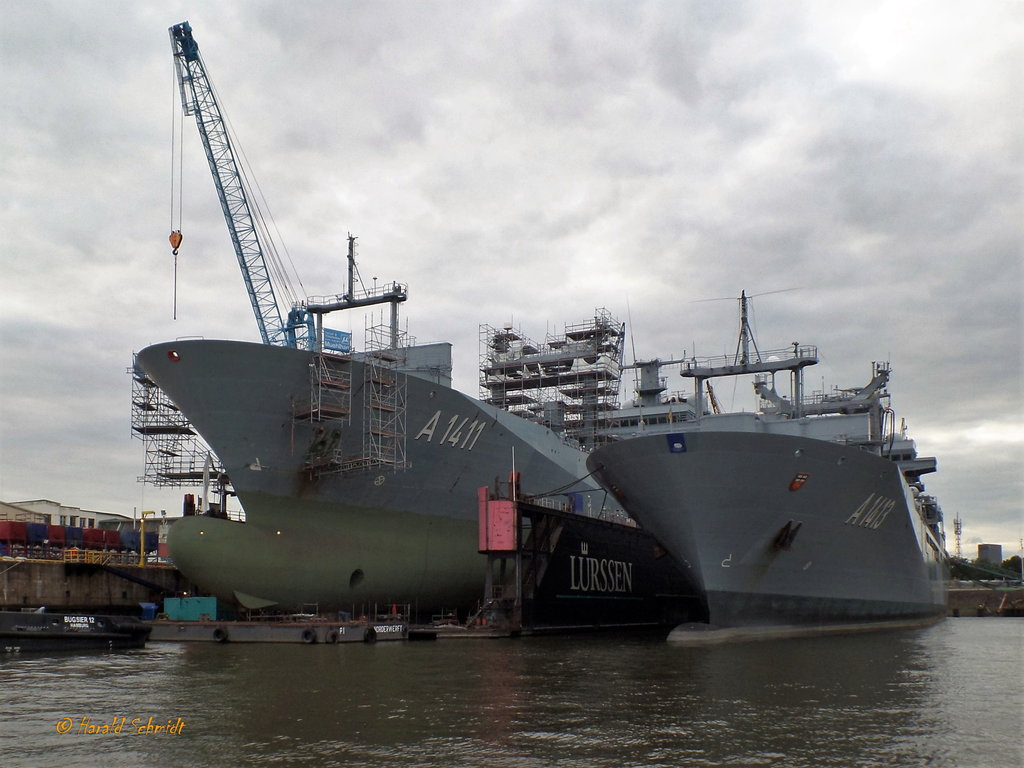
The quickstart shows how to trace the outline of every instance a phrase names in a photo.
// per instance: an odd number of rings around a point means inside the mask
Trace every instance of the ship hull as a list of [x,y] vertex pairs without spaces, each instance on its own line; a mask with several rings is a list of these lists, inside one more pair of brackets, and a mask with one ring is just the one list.
[[[318,605],[321,610],[350,610],[375,601],[409,603],[422,613],[471,605],[482,595],[486,559],[477,552],[476,488],[506,479],[513,468],[523,475],[523,493],[541,493],[564,486],[599,505],[605,495],[596,484],[572,484],[586,474],[584,453],[545,428],[481,403],[421,374],[405,378],[404,459],[397,467],[369,462],[348,471],[313,472],[307,460],[324,424],[295,417],[309,399],[311,352],[239,342],[192,340],[154,345],[138,353],[138,365],[176,404],[221,461],[245,512],[245,524],[205,516],[187,517],[172,527],[168,540],[170,553],[181,571],[204,590],[248,608]],[[340,435],[341,454],[365,458],[367,375],[365,364],[355,359],[347,363],[351,377],[351,413],[348,420],[325,425]]]
[[7,653],[131,649],[144,647],[150,633],[150,628],[134,617],[13,612],[0,612],[0,652]]
[[945,577],[942,553],[914,508],[913,497],[896,464],[856,448],[814,439],[784,435],[698,431],[641,437],[599,448],[587,463],[630,513],[680,561],[697,572],[711,628],[796,628],[810,631],[841,626],[930,623],[945,613]]

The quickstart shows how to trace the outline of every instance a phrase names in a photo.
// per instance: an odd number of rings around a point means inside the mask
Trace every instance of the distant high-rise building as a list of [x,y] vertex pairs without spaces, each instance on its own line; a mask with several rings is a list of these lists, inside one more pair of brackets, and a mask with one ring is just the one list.
[[1002,562],[1002,546],[995,544],[978,544],[978,559],[987,561],[991,563],[998,564]]

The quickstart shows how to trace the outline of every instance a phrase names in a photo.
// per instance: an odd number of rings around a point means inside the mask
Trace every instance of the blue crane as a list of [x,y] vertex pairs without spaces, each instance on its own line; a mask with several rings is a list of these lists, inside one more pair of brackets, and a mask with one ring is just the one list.
[[295,347],[314,345],[313,315],[298,303],[289,310],[287,322],[283,322],[250,202],[246,184],[235,158],[224,121],[188,21],[172,26],[169,31],[184,115],[195,116],[222,208],[263,342],[267,344]]

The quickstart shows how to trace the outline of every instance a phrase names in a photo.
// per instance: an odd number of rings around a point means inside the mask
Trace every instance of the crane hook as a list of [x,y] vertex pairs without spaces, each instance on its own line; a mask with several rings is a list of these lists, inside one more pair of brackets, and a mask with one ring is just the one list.
[[176,257],[178,254],[178,250],[183,238],[180,230],[175,230],[169,235],[169,240],[173,250],[172,252]]

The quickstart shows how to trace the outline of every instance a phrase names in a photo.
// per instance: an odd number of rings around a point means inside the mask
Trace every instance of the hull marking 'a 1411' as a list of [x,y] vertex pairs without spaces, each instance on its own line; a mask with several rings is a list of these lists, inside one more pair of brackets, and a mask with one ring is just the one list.
[[[448,444],[466,450],[472,450],[487,423],[478,419],[467,425],[470,417],[461,417],[456,414],[449,419],[445,430],[438,441],[438,444]],[[428,443],[432,441],[441,421],[442,411],[438,409],[416,436],[415,441],[425,436]]]

